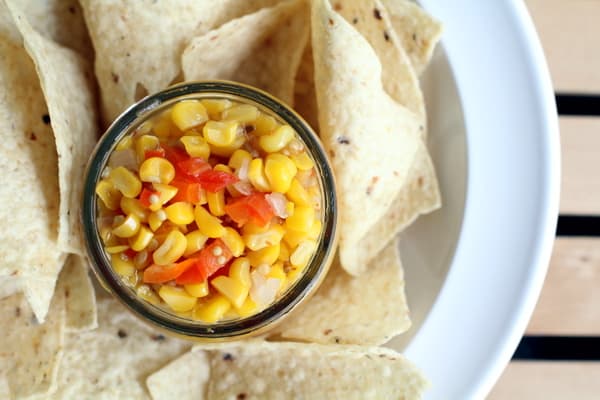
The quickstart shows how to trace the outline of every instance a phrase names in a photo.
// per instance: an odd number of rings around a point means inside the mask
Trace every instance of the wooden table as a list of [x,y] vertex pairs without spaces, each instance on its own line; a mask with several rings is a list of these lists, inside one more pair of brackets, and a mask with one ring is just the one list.
[[557,97],[561,133],[562,171],[560,215],[555,244],[545,284],[536,308],[518,349],[488,398],[492,400],[509,399],[600,399],[600,0],[525,0],[529,9],[544,47]]

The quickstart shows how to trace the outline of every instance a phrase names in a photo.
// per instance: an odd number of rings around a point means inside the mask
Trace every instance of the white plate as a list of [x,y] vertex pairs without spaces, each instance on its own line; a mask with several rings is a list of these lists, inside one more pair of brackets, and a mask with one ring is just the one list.
[[531,315],[545,276],[553,241],[558,210],[560,157],[557,121],[552,87],[539,41],[524,4],[520,1],[422,0],[424,8],[445,23],[445,30],[441,46],[423,80],[430,121],[429,143],[439,176],[444,205],[440,211],[420,219],[403,236],[401,247],[414,323],[409,335],[391,343],[392,348],[405,349],[406,355],[421,368],[433,383],[426,399],[481,399],[488,393],[512,355]]

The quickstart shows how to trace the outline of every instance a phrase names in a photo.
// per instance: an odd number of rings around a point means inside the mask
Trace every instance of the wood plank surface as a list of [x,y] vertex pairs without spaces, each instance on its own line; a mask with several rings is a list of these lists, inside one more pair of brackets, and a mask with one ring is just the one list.
[[548,62],[554,85],[557,91],[570,91],[590,93],[600,93],[600,24],[598,23],[600,15],[600,1],[596,0],[525,0],[529,9],[541,39]]
[[587,400],[598,399],[600,395],[600,363],[592,362],[588,363],[582,362],[511,362],[488,397],[488,400],[510,400],[514,399],[541,400],[563,400],[568,399]]

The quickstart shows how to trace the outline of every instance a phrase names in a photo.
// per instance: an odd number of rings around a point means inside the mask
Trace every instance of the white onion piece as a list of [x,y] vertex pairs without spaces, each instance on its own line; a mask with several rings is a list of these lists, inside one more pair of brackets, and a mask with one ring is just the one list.
[[287,212],[286,207],[287,200],[285,196],[281,193],[277,192],[275,192],[266,195],[265,198],[272,208],[276,216],[282,218],[286,218],[289,216]]
[[244,159],[240,167],[237,171],[236,174],[240,181],[247,181],[248,179],[249,161],[246,159]]
[[250,290],[250,296],[254,302],[263,307],[269,305],[275,300],[280,284],[280,280],[276,278],[265,278],[267,277],[256,270],[251,273],[252,286]]
[[134,150],[130,148],[130,149],[121,150],[113,152],[109,160],[108,165],[114,168],[120,166],[122,166],[130,170],[134,171],[138,170],[137,156]]
[[243,195],[248,195],[252,194],[253,190],[253,188],[252,184],[247,181],[239,181],[232,185],[237,191]]

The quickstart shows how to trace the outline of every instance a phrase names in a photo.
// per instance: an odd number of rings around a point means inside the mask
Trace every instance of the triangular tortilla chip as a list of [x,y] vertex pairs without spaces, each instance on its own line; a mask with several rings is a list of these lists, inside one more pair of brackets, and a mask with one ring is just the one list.
[[[193,351],[183,355],[149,376],[146,383],[153,400],[169,400],[173,399],[182,400],[204,400],[210,372],[208,358],[206,353],[202,351]],[[175,386],[173,382],[179,382]]]
[[360,251],[365,235],[384,214],[406,180],[418,146],[419,119],[404,107],[395,102],[383,89],[381,79],[381,65],[369,43],[346,21],[332,10],[328,1],[315,0],[312,7],[313,54],[315,62],[315,80],[319,110],[319,123],[323,144],[329,154],[336,176],[340,215],[340,260],[343,267],[352,274],[357,275],[366,269],[368,265],[356,263],[356,254]]
[[85,166],[96,142],[98,134],[94,84],[91,66],[75,52],[65,48],[44,37],[34,30],[19,7],[19,3],[13,0],[5,0],[24,39],[25,46],[35,64],[49,112],[49,121],[53,129],[58,157],[58,169],[60,196],[58,238],[58,246],[61,251],[84,254],[83,238],[80,229],[80,208],[84,177]]
[[442,34],[443,28],[442,24],[426,12],[418,5],[412,1],[408,0],[381,0],[384,6],[390,14],[392,25],[406,52],[417,74],[420,75],[429,63],[436,45],[440,39]]
[[311,41],[309,40],[302,55],[295,80],[294,95],[294,108],[317,133],[319,132],[318,119],[318,111],[314,79],[314,64]]
[[94,329],[98,327],[97,318],[95,289],[88,273],[88,268],[86,260],[82,257],[75,255],[70,255],[61,272],[59,283],[57,290],[62,290],[66,300],[66,327],[68,331],[77,332]]
[[266,91],[293,106],[294,79],[300,62],[300,58],[308,40],[309,11],[304,0],[290,0],[271,8],[267,8],[231,21],[204,35],[193,39],[183,53],[182,64],[185,80],[205,80],[222,79],[236,81],[254,86]]
[[279,326],[276,330],[283,338],[321,343],[334,343],[372,345],[380,345],[410,328],[410,318],[404,290],[404,278],[396,241],[393,241],[369,264],[369,272],[358,277],[354,277],[345,272],[336,259],[323,283],[312,297]]

